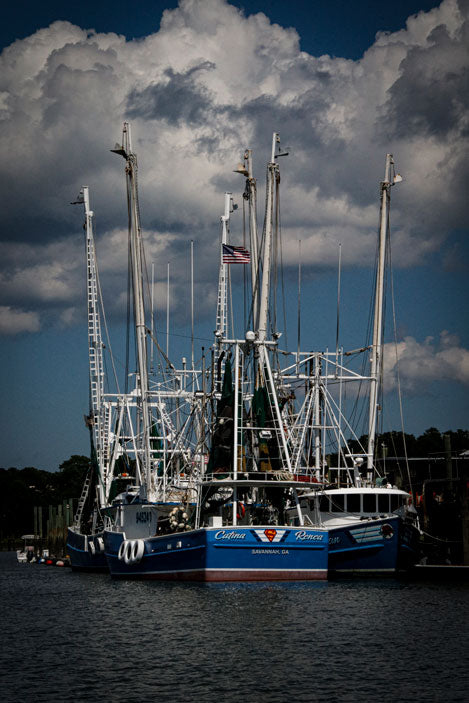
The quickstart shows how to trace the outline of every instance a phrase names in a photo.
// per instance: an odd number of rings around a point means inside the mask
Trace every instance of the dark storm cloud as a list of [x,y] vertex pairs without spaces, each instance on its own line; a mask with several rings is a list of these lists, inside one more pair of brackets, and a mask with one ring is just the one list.
[[201,125],[206,121],[208,112],[213,108],[213,97],[204,86],[197,85],[196,81],[197,73],[213,70],[217,67],[211,61],[204,61],[198,65],[190,68],[186,72],[178,73],[169,68],[164,71],[165,81],[150,85],[143,90],[132,90],[128,98],[128,113],[131,118],[138,117],[145,119],[151,119],[166,120],[171,123],[178,125],[182,122],[191,125]]
[[412,48],[400,65],[400,76],[388,91],[389,95],[380,124],[381,128],[389,130],[392,135],[401,137],[428,136],[445,139],[450,132],[456,131],[461,137],[468,136],[467,114],[469,107],[469,39],[468,22],[465,21],[457,37],[451,38],[445,25],[440,25],[432,30],[428,38],[428,46]]

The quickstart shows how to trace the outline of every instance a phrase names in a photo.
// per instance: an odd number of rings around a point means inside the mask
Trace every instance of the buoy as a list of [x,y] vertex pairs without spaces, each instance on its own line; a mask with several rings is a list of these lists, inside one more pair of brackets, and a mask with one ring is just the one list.
[[56,563],[56,566],[61,567],[65,566],[64,565],[64,562],[62,560],[58,560]]

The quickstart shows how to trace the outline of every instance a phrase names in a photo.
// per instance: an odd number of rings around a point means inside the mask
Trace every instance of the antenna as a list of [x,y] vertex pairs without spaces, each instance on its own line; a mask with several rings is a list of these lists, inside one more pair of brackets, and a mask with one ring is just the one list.
[[194,369],[194,243],[191,239],[191,364],[192,372]]
[[170,279],[170,265],[168,261],[167,266],[167,295],[166,318],[166,355],[169,359],[169,313]]
[[301,338],[301,239],[298,242],[298,253],[299,257],[298,264],[298,302],[297,325],[297,373],[299,373],[300,344]]
[[340,242],[338,246],[339,248],[338,271],[337,299],[337,313],[336,336],[336,363],[338,363],[339,336],[340,312],[340,305],[341,283],[341,248],[342,246]]
[[[151,320],[150,318],[151,326],[151,339],[154,335],[154,262],[152,262],[151,267]],[[153,361],[154,347],[153,342],[150,347],[150,369],[153,373]]]

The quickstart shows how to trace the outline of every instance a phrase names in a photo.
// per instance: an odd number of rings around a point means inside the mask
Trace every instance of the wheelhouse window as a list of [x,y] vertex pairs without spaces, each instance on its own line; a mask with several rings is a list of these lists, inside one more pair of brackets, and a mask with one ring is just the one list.
[[356,513],[360,512],[360,502],[361,494],[347,494],[347,512]]
[[388,513],[389,511],[389,496],[388,494],[384,494],[382,495],[378,495],[378,512],[381,513]]
[[395,511],[396,510],[400,507],[400,504],[399,495],[393,494],[390,496],[391,502],[391,512]]
[[368,513],[376,513],[376,496],[373,494],[363,494],[363,512]]
[[343,495],[339,495],[335,496],[335,494],[331,499],[331,511],[334,512],[343,512],[344,510],[345,496]]

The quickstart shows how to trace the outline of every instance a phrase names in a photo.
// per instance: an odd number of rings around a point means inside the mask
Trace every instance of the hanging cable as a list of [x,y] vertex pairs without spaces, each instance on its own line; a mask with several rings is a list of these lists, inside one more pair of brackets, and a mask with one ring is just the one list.
[[399,360],[397,348],[397,331],[395,303],[391,251],[390,244],[389,245],[389,265],[389,270],[391,289],[392,310],[393,318],[394,346],[395,350],[396,376],[400,414],[401,428],[404,452],[404,457],[410,490],[412,491],[412,481],[410,471],[404,427],[404,423],[402,399],[400,377]]

